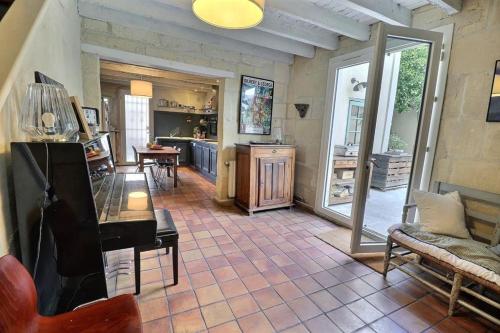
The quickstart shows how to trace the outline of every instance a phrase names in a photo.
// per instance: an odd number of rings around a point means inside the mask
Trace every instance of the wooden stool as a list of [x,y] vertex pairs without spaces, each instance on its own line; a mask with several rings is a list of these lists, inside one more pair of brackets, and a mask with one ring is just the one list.
[[135,283],[136,287],[136,294],[140,294],[140,275],[141,271],[140,266],[140,254],[141,252],[164,248],[166,249],[166,254],[169,254],[169,248],[172,247],[174,285],[178,285],[178,242],[179,236],[172,218],[168,210],[164,209],[155,210],[155,214],[157,222],[157,228],[156,243],[152,245],[142,246],[134,248]]

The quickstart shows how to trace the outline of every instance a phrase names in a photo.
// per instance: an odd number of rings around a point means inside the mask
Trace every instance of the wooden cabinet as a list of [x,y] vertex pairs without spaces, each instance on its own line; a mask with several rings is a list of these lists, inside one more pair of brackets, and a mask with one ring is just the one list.
[[294,167],[295,161],[295,147],[288,145],[272,145],[236,144],[236,192],[235,203],[240,207],[247,211],[251,214],[255,211],[277,208],[288,207],[293,205]]

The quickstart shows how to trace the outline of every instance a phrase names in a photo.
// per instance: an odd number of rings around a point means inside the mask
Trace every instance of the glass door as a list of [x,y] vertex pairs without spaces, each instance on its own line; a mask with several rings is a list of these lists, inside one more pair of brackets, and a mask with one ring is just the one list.
[[353,194],[352,228],[351,252],[378,252],[384,250],[388,227],[401,221],[404,205],[412,201],[412,189],[420,189],[432,111],[441,51],[442,33],[379,24],[377,32],[377,37],[368,76],[363,121],[359,146],[356,174],[356,189]]
[[358,168],[358,153],[361,143],[363,126],[366,116],[365,103],[368,77],[373,48],[367,48],[360,51],[335,58],[330,61],[328,91],[327,90],[328,103],[323,132],[322,149],[319,184],[320,188],[317,193],[316,211],[348,227],[353,225],[352,219],[355,208],[353,200],[357,188]]
[[132,146],[145,146],[149,139],[149,99],[144,97],[125,95],[125,105],[124,109],[125,115],[125,143],[124,148],[126,157],[125,162],[130,163],[134,163],[135,161],[134,152]]

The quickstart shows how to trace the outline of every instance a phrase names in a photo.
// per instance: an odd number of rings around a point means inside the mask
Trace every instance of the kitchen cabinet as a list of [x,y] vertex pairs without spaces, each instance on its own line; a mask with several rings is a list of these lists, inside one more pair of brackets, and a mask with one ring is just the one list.
[[294,170],[295,162],[295,147],[290,145],[244,144],[236,144],[236,192],[235,203],[242,208],[251,214],[256,211],[278,208],[288,207],[293,205]]
[[209,142],[197,141],[193,141],[191,144],[191,149],[194,153],[193,152],[194,157],[192,166],[204,176],[210,180],[215,181],[217,174],[217,162],[218,148],[217,144]]

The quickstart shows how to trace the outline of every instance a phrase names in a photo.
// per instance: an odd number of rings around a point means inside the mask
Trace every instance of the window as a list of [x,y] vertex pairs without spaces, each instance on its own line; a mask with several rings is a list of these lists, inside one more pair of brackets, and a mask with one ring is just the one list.
[[361,132],[362,124],[364,109],[364,100],[358,99],[350,99],[349,102],[347,125],[345,140],[345,144],[359,145],[361,136]]
[[134,152],[131,146],[145,146],[149,139],[149,99],[144,97],[138,97],[129,95],[125,95],[125,132],[126,162],[135,162]]

